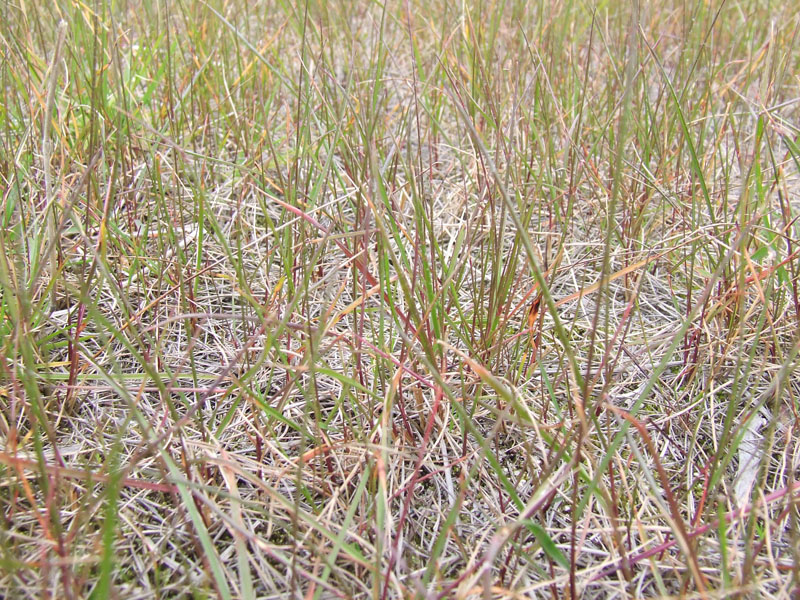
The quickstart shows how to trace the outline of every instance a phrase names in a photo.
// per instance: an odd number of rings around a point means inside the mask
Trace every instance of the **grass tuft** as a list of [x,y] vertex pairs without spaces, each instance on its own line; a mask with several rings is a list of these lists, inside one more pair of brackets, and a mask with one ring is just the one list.
[[347,3],[218,1],[82,3],[61,1],[0,5],[0,191],[0,593],[3,597],[436,598],[797,597],[800,589],[799,455],[800,99],[799,7],[742,0],[686,3],[462,2]]

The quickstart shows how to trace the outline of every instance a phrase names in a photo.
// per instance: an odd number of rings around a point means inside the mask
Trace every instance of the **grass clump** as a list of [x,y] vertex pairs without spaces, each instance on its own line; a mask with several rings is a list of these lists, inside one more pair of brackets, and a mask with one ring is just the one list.
[[649,4],[504,2],[288,3],[286,2],[7,3],[0,10],[2,47],[0,265],[0,588],[7,597],[435,598],[520,597],[793,597],[800,588],[798,514],[798,226],[800,165],[798,7],[746,1]]

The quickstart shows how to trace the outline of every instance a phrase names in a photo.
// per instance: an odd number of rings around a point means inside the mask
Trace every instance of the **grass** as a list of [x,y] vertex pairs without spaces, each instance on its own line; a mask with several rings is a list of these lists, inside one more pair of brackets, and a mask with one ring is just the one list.
[[799,323],[800,215],[800,8],[794,3],[732,1],[655,3],[493,2],[306,3],[221,1],[23,2],[0,6],[2,226],[0,230],[0,591],[4,597],[385,598],[796,598],[800,591]]

